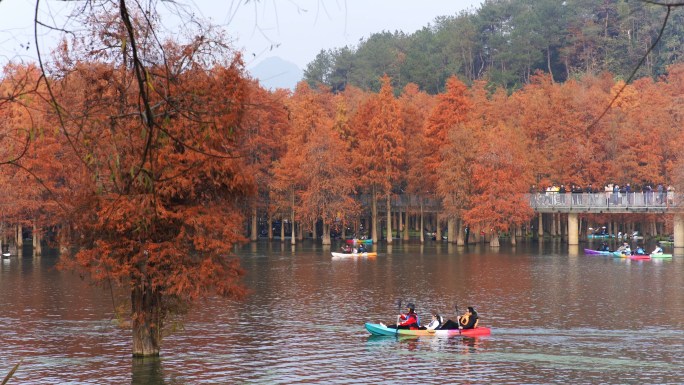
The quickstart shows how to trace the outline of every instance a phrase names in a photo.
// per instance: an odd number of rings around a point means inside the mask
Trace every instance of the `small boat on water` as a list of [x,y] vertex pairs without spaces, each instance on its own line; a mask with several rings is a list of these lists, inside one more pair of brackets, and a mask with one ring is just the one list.
[[640,260],[663,259],[669,259],[673,258],[673,254],[666,254],[662,253],[656,254],[633,254],[635,255],[627,254],[623,254],[622,252],[616,251],[611,253],[616,257],[629,259],[636,260]]
[[598,239],[613,238],[614,236],[610,234],[589,234],[588,233],[587,238],[592,239]]
[[609,251],[604,251],[589,249],[585,248],[584,251],[585,254],[590,255],[612,255],[613,252]]
[[377,252],[372,252],[352,253],[332,252],[333,259],[334,258],[364,258],[375,257],[377,256]]
[[370,239],[359,239],[353,238],[355,239],[347,239],[344,241],[348,244],[356,245],[359,244],[372,244],[374,240]]
[[446,337],[457,336],[472,337],[487,336],[491,334],[490,328],[484,327],[478,327],[471,329],[459,329],[437,330],[419,330],[401,329],[389,328],[380,324],[372,323],[365,323],[365,327],[368,332],[373,335],[384,336],[441,336]]

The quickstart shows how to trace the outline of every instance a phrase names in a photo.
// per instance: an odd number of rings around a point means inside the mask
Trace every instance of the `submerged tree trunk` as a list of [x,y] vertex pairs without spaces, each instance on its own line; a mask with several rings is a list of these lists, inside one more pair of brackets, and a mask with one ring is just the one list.
[[38,226],[34,223],[33,228],[33,252],[34,256],[38,256],[42,255],[41,238],[41,234]]
[[273,220],[272,215],[269,214],[268,217],[268,239],[271,240],[273,239]]
[[131,293],[132,317],[133,345],[133,356],[139,357],[150,356],[158,356],[160,349],[162,322],[160,312],[161,302],[161,295],[157,292],[153,290],[150,283],[140,279],[136,279]]
[[464,246],[465,244],[465,240],[463,228],[463,220],[459,217],[456,221],[456,232],[457,230],[456,238],[456,242],[458,246]]
[[420,240],[421,244],[423,244],[425,240],[424,231],[424,218],[423,201],[421,197],[420,208],[420,227],[419,231],[420,235]]
[[285,242],[285,226],[284,219],[282,216],[281,219],[280,234],[281,242]]
[[447,235],[448,243],[455,243],[455,220],[452,216],[447,219]]
[[386,196],[386,200],[387,220],[387,230],[386,235],[387,243],[391,245],[393,236],[392,232],[391,201],[390,193],[389,192]]
[[255,205],[252,209],[251,228],[251,241],[257,241],[258,237],[258,232],[257,213],[257,209]]
[[16,244],[18,249],[22,247],[23,245],[23,229],[22,225],[17,225],[16,230]]
[[500,247],[499,235],[498,232],[492,232],[490,235],[490,247]]
[[436,213],[436,221],[435,240],[437,241],[441,241],[442,237],[441,224],[440,212]]
[[372,187],[371,194],[371,237],[375,245],[378,241],[378,237],[377,226],[378,222],[377,203],[375,193],[375,187]]
[[330,225],[326,223],[323,224],[322,244],[325,245],[331,245],[330,229]]

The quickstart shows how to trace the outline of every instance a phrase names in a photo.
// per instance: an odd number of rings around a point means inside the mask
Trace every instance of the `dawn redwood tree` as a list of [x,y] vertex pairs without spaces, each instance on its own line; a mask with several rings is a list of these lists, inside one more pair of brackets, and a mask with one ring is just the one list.
[[234,244],[245,240],[241,233],[247,199],[254,194],[254,183],[246,168],[240,144],[244,143],[242,125],[248,88],[241,59],[226,43],[223,35],[211,29],[199,31],[185,42],[163,41],[155,33],[153,3],[134,2],[134,6],[122,1],[108,3],[107,8],[118,13],[83,13],[88,32],[63,43],[56,53],[54,64],[41,63],[52,109],[49,123],[68,144],[66,148],[76,159],[77,171],[61,175],[67,185],[77,188],[64,203],[70,209],[62,214],[63,232],[73,251],[62,255],[61,267],[76,270],[97,283],[117,283],[130,291],[133,342],[132,351],[134,356],[153,356],[159,354],[164,322],[169,317],[182,312],[198,298],[214,294],[235,298],[245,293],[238,280],[243,273],[237,261],[228,257]]
[[305,161],[302,165],[306,187],[302,193],[302,208],[304,216],[311,219],[315,222],[319,220],[323,223],[322,244],[331,245],[331,227],[345,215],[353,215],[357,210],[352,195],[355,190],[351,173],[345,161],[346,155],[344,144],[329,122],[325,124],[313,127],[313,131],[309,141],[304,144],[304,157]]
[[[4,67],[0,82],[0,133],[0,139],[2,143],[0,150],[0,162],[4,167],[0,168],[1,188],[3,203],[0,208],[2,242],[10,235],[9,228],[19,232],[23,226],[31,225],[31,219],[38,220],[37,216],[50,205],[43,207],[41,194],[45,191],[31,174],[36,166],[40,167],[42,162],[37,159],[37,141],[44,137],[43,132],[42,100],[37,86],[40,72],[34,65],[23,65],[9,64]],[[13,233],[12,237],[20,238],[21,234]],[[5,224],[10,224],[6,230]],[[18,244],[22,239],[17,239]]]
[[257,193],[252,200],[251,226],[250,233],[252,241],[258,240],[258,212],[267,213],[269,220],[269,233],[273,208],[270,202],[270,193],[273,176],[271,172],[273,167],[273,163],[282,157],[285,151],[285,144],[282,139],[287,131],[289,124],[285,102],[288,96],[288,91],[282,90],[270,92],[261,87],[255,80],[250,85],[242,127],[245,129],[244,142],[242,146],[247,157],[246,162],[246,173],[253,175],[257,188]]
[[684,119],[684,64],[678,64],[668,67],[668,74],[666,79],[662,82],[658,83],[670,97],[669,102],[666,106],[661,106],[661,110],[667,114],[667,121],[671,123],[665,125],[665,131],[660,139],[661,143],[660,150],[664,152],[664,162],[663,167],[665,172],[672,176],[672,181],[679,192],[684,191],[684,156],[673,156],[684,153],[684,131],[681,124]]
[[288,102],[288,109],[290,116],[290,129],[284,139],[287,149],[281,160],[274,165],[275,180],[274,185],[274,199],[278,201],[278,206],[289,211],[292,225],[292,236],[291,243],[295,245],[295,223],[300,222],[300,232],[304,227],[304,221],[317,219],[316,212],[317,208],[306,206],[302,199],[309,186],[310,179],[305,170],[306,162],[310,160],[307,147],[315,135],[319,134],[325,126],[332,130],[331,112],[327,109],[331,107],[322,99],[332,97],[323,91],[312,89],[306,82],[300,82]]
[[476,156],[472,168],[472,194],[470,198],[470,206],[463,214],[465,220],[469,223],[479,227],[487,232],[491,232],[490,247],[499,247],[499,234],[510,230],[515,225],[520,225],[529,221],[533,215],[533,211],[522,194],[529,186],[532,178],[525,161],[526,155],[525,141],[519,140],[522,133],[502,121],[497,121],[494,126],[488,128],[480,138],[476,147]]
[[[358,149],[359,153],[361,182],[371,187],[371,199],[374,206],[378,195],[385,197],[387,214],[387,242],[392,244],[391,203],[392,189],[400,179],[405,150],[405,138],[401,129],[403,127],[401,111],[399,103],[394,96],[390,78],[385,75],[380,80],[382,84],[380,92],[374,97],[369,100],[367,107],[363,112],[367,123],[356,126],[366,128],[365,136],[363,131],[357,131],[361,138]],[[374,219],[373,232],[373,241],[377,243],[377,233]],[[377,212],[373,213],[377,219]]]
[[[464,125],[469,118],[473,105],[470,92],[465,85],[457,77],[453,76],[448,79],[445,92],[437,95],[435,104],[426,122],[423,155],[427,172],[428,187],[437,194],[443,204],[444,210],[449,222],[449,229],[452,230],[448,235],[450,243],[455,241],[453,232],[455,221],[466,202],[461,194],[467,192],[468,178],[463,177],[467,174],[469,152],[472,150],[469,133],[464,130]],[[448,167],[444,168],[445,164],[445,157],[449,157]],[[464,134],[463,140],[453,139]],[[448,139],[452,134],[452,140]]]
[[[356,205],[351,196],[354,190],[350,170],[345,163],[348,145],[342,139],[346,131],[344,121],[336,121],[334,101],[331,93],[324,89],[316,90],[310,88],[307,83],[302,82],[298,86],[291,100],[290,107],[292,122],[292,128],[287,138],[288,148],[282,164],[283,168],[280,173],[281,183],[285,185],[296,185],[300,188],[293,192],[297,197],[299,211],[298,216],[303,222],[314,223],[321,221],[323,225],[322,244],[327,245],[331,244],[330,229],[344,214],[353,213]],[[343,115],[337,117],[343,120]]]
[[[355,136],[351,126],[351,120],[354,108],[357,107],[363,97],[367,95],[359,89],[349,86],[342,92],[335,95],[333,101],[335,108],[333,127],[334,134],[338,136],[340,141],[336,150],[340,155],[339,162],[347,171],[347,179],[343,181],[345,185],[344,190],[348,186],[352,188],[349,194],[356,194],[358,186],[357,179],[351,172],[353,170],[352,165],[353,153],[358,146],[359,138]],[[339,212],[341,232],[342,238],[346,237],[346,232],[347,224],[354,223],[354,232],[358,231],[360,208],[358,204],[352,208]]]
[[[401,106],[402,120],[404,125],[403,130],[406,138],[405,165],[404,177],[406,184],[406,189],[407,193],[419,197],[420,231],[420,241],[424,243],[424,213],[423,211],[424,197],[429,195],[429,191],[425,188],[428,184],[426,172],[422,154],[425,139],[424,128],[428,113],[432,110],[434,98],[426,93],[420,91],[417,85],[409,82],[404,88],[399,100]],[[408,235],[407,230],[404,235]],[[408,229],[407,225],[404,229]],[[404,239],[408,240],[406,236]]]

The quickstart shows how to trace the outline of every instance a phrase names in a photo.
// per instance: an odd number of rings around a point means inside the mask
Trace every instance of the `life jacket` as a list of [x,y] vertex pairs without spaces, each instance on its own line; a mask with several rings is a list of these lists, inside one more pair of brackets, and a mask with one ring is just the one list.
[[405,320],[398,325],[405,326],[409,326],[412,328],[411,329],[420,327],[420,321],[419,317],[416,312],[412,312],[407,314],[402,315],[402,319],[404,319]]
[[479,318],[477,314],[478,313],[471,313],[471,315],[466,315],[462,316],[459,320],[460,326],[462,326],[464,330],[465,329],[470,329],[474,328]]

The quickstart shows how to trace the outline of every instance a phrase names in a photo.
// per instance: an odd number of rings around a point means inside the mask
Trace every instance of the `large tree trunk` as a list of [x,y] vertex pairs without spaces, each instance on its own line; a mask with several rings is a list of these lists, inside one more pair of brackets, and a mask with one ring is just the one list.
[[34,256],[38,256],[42,255],[41,238],[40,230],[36,224],[34,224],[33,227],[33,254]]
[[389,244],[391,244],[393,236],[392,232],[391,201],[390,193],[389,192],[386,196],[386,200],[387,220],[387,231],[386,236],[388,245]]
[[372,187],[371,194],[371,237],[375,245],[378,241],[377,222],[378,223],[377,203],[375,193],[375,187]]
[[423,201],[421,197],[420,208],[420,227],[419,231],[420,235],[420,240],[421,244],[423,244],[425,240],[424,229],[424,218]]
[[440,212],[436,213],[436,223],[435,240],[437,241],[441,241],[442,237],[441,224]]
[[18,249],[22,247],[23,245],[23,229],[22,225],[17,225],[16,230],[16,244]]
[[160,311],[161,301],[161,295],[157,292],[153,291],[149,282],[142,281],[136,278],[131,294],[132,316],[133,346],[133,356],[139,357],[148,356],[158,356],[160,349],[162,323]]
[[293,208],[291,212],[291,245],[295,245],[296,243],[296,236],[295,238],[296,231],[295,220],[295,216],[294,205]]
[[447,235],[448,243],[455,243],[455,220],[452,216],[447,219]]
[[273,239],[273,219],[271,214],[269,214],[268,217],[268,239],[271,240]]
[[330,229],[330,225],[326,223],[323,224],[322,244],[325,245],[331,245]]
[[456,242],[458,246],[462,246],[465,245],[465,241],[463,227],[463,220],[459,217],[456,221],[456,232],[457,230],[456,238]]
[[251,241],[257,241],[258,239],[258,232],[257,213],[257,209],[255,205],[252,209],[251,228]]
[[490,247],[494,248],[495,247],[500,247],[499,235],[498,232],[494,232],[490,234]]

